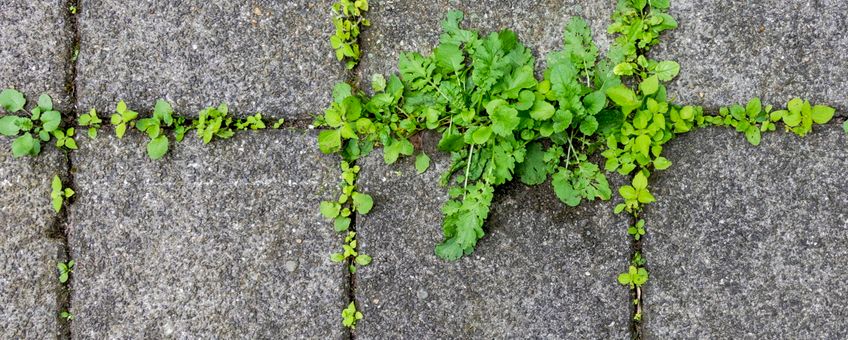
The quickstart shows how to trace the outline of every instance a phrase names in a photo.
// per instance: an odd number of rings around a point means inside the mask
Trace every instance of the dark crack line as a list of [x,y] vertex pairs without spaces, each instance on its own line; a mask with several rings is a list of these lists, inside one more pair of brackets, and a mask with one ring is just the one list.
[[[78,113],[77,102],[77,66],[79,58],[80,42],[80,35],[78,18],[81,8],[78,0],[68,0],[60,10],[64,11],[66,20],[66,29],[70,34],[71,43],[67,52],[68,67],[65,73],[65,90],[70,102],[70,117],[65,117],[69,126],[74,126],[76,130],[80,128],[74,123]],[[72,196],[67,201],[54,221],[53,230],[56,234],[56,238],[62,241],[63,245],[58,256],[60,261],[66,262],[72,259],[67,226],[69,210],[75,200],[76,196]],[[60,313],[66,311],[73,313],[71,303],[71,292],[73,288],[73,273],[68,280],[60,289],[57,295],[57,304]],[[62,179],[64,186],[78,192],[74,177],[73,161],[69,151],[64,151],[66,171]],[[59,328],[57,336],[58,339],[71,339],[72,335],[70,322],[57,314]],[[71,7],[76,8],[76,13],[71,13]]]
[[[631,339],[643,339],[642,328],[642,322],[637,320],[636,316],[639,314],[641,304],[641,317],[644,318],[645,311],[644,308],[644,300],[645,286],[629,291],[631,299],[628,302],[632,308],[630,318]],[[637,240],[628,234],[628,236],[631,240],[631,250],[630,257],[628,260],[628,267],[630,266],[633,258],[637,253],[641,254],[643,245],[642,242],[643,238]],[[627,214],[628,218],[628,228],[637,223],[639,219],[635,216],[631,214]],[[638,305],[634,305],[632,301],[639,299]],[[637,295],[637,289],[641,293]]]

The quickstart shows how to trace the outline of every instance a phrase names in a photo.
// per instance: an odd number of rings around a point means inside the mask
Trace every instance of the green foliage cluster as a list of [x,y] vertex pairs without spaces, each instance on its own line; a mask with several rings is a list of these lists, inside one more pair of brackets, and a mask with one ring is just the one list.
[[75,262],[74,260],[70,260],[67,262],[58,262],[57,267],[59,274],[59,279],[60,283],[66,283],[69,279],[70,274],[73,273]]
[[[77,148],[76,142],[73,138],[75,132],[73,128],[65,130],[61,129],[62,121],[62,115],[58,110],[54,110],[52,99],[46,94],[41,94],[36,105],[29,112],[25,108],[27,102],[23,94],[14,89],[8,88],[0,91],[0,109],[9,114],[0,118],[0,134],[10,137],[16,137],[12,143],[11,148],[14,157],[31,156],[39,155],[43,144],[55,137],[57,146],[72,150]],[[13,115],[20,112],[26,113],[29,117]]]
[[[214,138],[225,139],[232,137],[237,131],[250,130],[259,130],[267,128],[260,112],[242,119],[236,119],[229,115],[228,107],[225,103],[215,107],[208,107],[200,111],[197,118],[193,120],[175,116],[170,102],[160,99],[155,102],[152,117],[138,119],[138,112],[130,110],[122,99],[116,106],[116,112],[111,117],[111,124],[115,126],[116,136],[121,139],[125,134],[128,128],[133,127],[148,136],[147,152],[149,157],[154,160],[160,159],[168,152],[171,141],[167,134],[167,130],[172,130],[176,143],[182,141],[186,133],[192,130],[196,130],[197,136],[206,144],[210,143]],[[81,126],[89,126],[89,136],[95,138],[101,122],[93,108],[88,114],[81,115],[78,122]],[[279,128],[285,120],[280,120],[273,124],[274,128]]]
[[361,57],[361,53],[358,40],[362,27],[370,26],[370,21],[363,16],[369,9],[368,0],[340,0],[332,5],[333,19],[333,23],[335,27],[335,33],[330,38],[330,43],[335,51],[338,61],[345,61],[346,67],[350,70],[357,65]]
[[359,311],[357,311],[356,307],[354,302],[350,302],[347,308],[343,309],[342,312],[343,325],[348,328],[355,329],[356,323],[363,318],[363,314]]
[[342,161],[341,164],[342,176],[341,174],[342,181],[340,185],[342,189],[342,193],[336,201],[324,201],[320,203],[320,211],[324,218],[334,221],[334,227],[337,232],[341,232],[348,231],[351,223],[351,215],[355,212],[364,215],[369,213],[373,206],[373,200],[371,196],[357,191],[355,183],[356,178],[360,170],[359,166],[352,166],[346,161]]
[[56,213],[60,212],[63,205],[66,200],[74,195],[76,193],[70,188],[63,188],[63,184],[61,180],[58,175],[55,175],[51,182],[51,200],[53,209]]
[[333,262],[339,263],[344,262],[350,259],[349,270],[352,275],[356,272],[356,266],[366,266],[371,263],[372,259],[369,255],[359,253],[357,249],[356,232],[349,231],[345,239],[343,247],[343,252],[339,253],[333,253],[330,257]]

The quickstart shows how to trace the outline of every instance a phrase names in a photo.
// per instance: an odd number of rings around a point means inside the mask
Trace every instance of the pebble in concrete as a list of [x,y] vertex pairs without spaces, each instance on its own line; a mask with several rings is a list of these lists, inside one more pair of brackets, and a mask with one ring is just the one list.
[[627,221],[623,215],[614,215],[612,202],[596,202],[577,208],[569,208],[559,202],[548,184],[532,188],[514,184],[498,190],[487,228],[488,235],[481,240],[474,254],[452,263],[436,258],[433,248],[441,239],[441,205],[447,198],[445,189],[438,186],[438,178],[449,164],[449,157],[432,150],[433,138],[425,143],[433,165],[424,175],[415,175],[411,157],[397,166],[386,166],[377,154],[364,160],[358,183],[375,198],[375,206],[370,214],[357,217],[358,239],[362,252],[373,256],[373,264],[357,270],[355,296],[365,317],[356,327],[356,337],[366,339],[395,338],[489,338],[510,337],[571,338],[575,337],[624,339],[629,337],[631,307],[628,290],[616,283],[616,274],[626,268],[630,250],[630,241],[625,232]]
[[759,147],[750,146],[741,134],[727,129],[712,128],[684,135],[669,143],[666,149],[667,157],[675,163],[668,171],[656,173],[652,187],[658,202],[645,212],[648,234],[644,248],[651,276],[646,289],[645,334],[651,338],[848,338],[846,328],[848,293],[844,288],[848,277],[848,189],[848,136],[834,123],[814,130],[805,140],[786,133],[767,134]]
[[70,247],[77,264],[71,303],[77,316],[72,326],[73,335],[85,338],[197,338],[219,337],[276,338],[284,337],[341,338],[346,333],[341,324],[340,312],[347,299],[347,275],[344,266],[329,262],[329,254],[340,248],[341,241],[319,215],[318,203],[335,195],[338,178],[336,159],[320,155],[315,146],[315,133],[281,130],[241,133],[229,140],[216,140],[205,146],[193,136],[175,146],[162,161],[148,160],[141,135],[133,131],[120,141],[111,132],[103,132],[97,140],[81,139],[80,150],[72,155],[79,198],[72,207],[69,219]]

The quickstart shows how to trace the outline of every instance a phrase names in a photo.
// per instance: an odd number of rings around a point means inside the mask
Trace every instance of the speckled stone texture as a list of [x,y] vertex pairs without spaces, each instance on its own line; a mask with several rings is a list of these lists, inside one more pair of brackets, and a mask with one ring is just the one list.
[[67,171],[66,157],[53,147],[45,147],[37,158],[13,158],[10,151],[11,139],[0,137],[0,211],[0,307],[0,317],[3,321],[0,330],[0,339],[38,339],[55,338],[60,331],[58,294],[62,288],[59,283],[56,263],[63,259],[64,249],[61,241],[56,239],[55,223],[59,215],[52,210],[50,201],[51,181],[54,175],[64,175]]
[[397,61],[401,52],[412,51],[429,54],[438,43],[442,23],[448,10],[462,10],[465,14],[464,27],[480,30],[484,34],[503,29],[510,29],[516,32],[521,42],[532,50],[537,59],[538,70],[543,70],[545,56],[551,51],[562,49],[563,27],[573,15],[584,17],[590,25],[597,42],[603,50],[612,41],[605,31],[615,6],[615,1],[557,0],[446,0],[428,1],[406,0],[383,0],[373,2],[369,17],[373,26],[363,31],[361,38],[364,57],[358,69],[360,79],[369,80],[374,73],[388,74],[397,72]]
[[70,47],[72,34],[66,23],[66,0],[9,0],[3,2],[3,8],[0,12],[0,39],[3,43],[0,53],[0,88],[16,88],[34,101],[43,92],[52,96],[56,107],[66,111],[71,105],[65,87],[66,72],[69,68]]
[[[476,339],[509,338],[584,338],[629,339],[630,313],[629,292],[615,282],[617,273],[626,269],[631,243],[624,231],[628,222],[621,216],[612,215],[613,205],[608,202],[587,204],[579,208],[569,208],[559,202],[548,184],[533,188],[513,184],[497,190],[485,237],[472,255],[455,262],[447,262],[435,257],[434,247],[441,239],[441,205],[447,198],[445,190],[438,185],[438,178],[449,164],[449,157],[427,148],[434,164],[424,175],[415,175],[411,157],[394,166],[386,166],[379,155],[373,155],[365,160],[358,182],[364,191],[374,196],[376,204],[370,215],[357,217],[358,240],[363,252],[374,257],[373,264],[357,271],[355,296],[365,316],[356,329],[356,337],[362,339],[407,338],[433,339],[438,338]],[[425,144],[432,146],[436,140],[430,136]]]
[[222,102],[229,102],[231,110],[242,116],[259,111],[273,118],[308,119],[330,101],[333,83],[344,79],[344,66],[336,60],[328,39],[334,30],[330,17],[331,0],[257,1],[206,0],[177,2],[161,0],[149,1],[83,0],[80,26],[82,50],[80,55],[78,76],[79,102],[82,108],[94,107],[103,112],[113,112],[116,101],[123,98],[132,107],[145,108],[150,111],[156,98],[170,99],[181,114],[196,115],[198,110]]
[[347,298],[347,274],[343,266],[329,262],[329,254],[339,248],[342,241],[332,230],[332,226],[322,221],[317,208],[320,200],[334,195],[339,175],[335,158],[320,156],[314,144],[315,134],[296,131],[271,130],[257,133],[242,133],[230,139],[203,145],[193,136],[173,149],[162,161],[148,161],[140,134],[132,133],[120,141],[108,133],[93,141],[85,140],[73,157],[78,196],[69,216],[70,247],[77,266],[71,303],[76,316],[71,333],[82,338],[302,338],[339,339],[345,334],[339,314]]
[[673,0],[670,12],[680,22],[680,27],[666,35],[658,49],[652,54],[655,58],[677,60],[681,66],[680,77],[669,88],[670,94],[677,97],[679,102],[702,105],[712,108],[745,101],[759,95],[767,104],[784,105],[791,98],[799,96],[817,103],[835,105],[839,110],[838,115],[848,116],[848,49],[848,1],[836,0],[761,0],[755,1]]
[[848,293],[845,288],[848,277],[848,180],[848,136],[832,123],[803,139],[784,133],[768,134],[759,147],[750,146],[741,134],[725,129],[707,129],[681,136],[667,145],[667,157],[675,163],[670,169],[654,175],[652,189],[658,201],[645,212],[648,234],[644,247],[651,277],[645,290],[646,306],[644,330],[648,338],[793,339],[838,339],[847,337]]

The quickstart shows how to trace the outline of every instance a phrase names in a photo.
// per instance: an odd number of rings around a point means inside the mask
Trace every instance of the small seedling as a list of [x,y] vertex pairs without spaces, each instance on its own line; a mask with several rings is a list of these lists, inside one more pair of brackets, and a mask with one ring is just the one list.
[[635,224],[635,225],[628,228],[628,234],[632,236],[633,236],[636,241],[640,240],[642,236],[644,236],[646,233],[644,226],[645,226],[645,221],[641,219]]
[[204,144],[208,144],[215,137],[225,139],[232,137],[234,134],[233,125],[233,118],[228,116],[228,108],[227,104],[221,104],[217,107],[209,107],[199,112],[199,118],[195,120],[193,126],[197,131],[197,135],[203,140]]
[[357,310],[354,302],[351,302],[347,308],[343,309],[342,313],[343,323],[344,326],[352,329],[356,329],[355,328],[357,321],[363,319],[363,314]]
[[337,232],[343,232],[348,230],[351,222],[350,215],[355,212],[364,215],[369,213],[373,206],[373,200],[371,196],[356,191],[355,180],[360,170],[360,166],[352,166],[344,160],[341,164],[342,176],[342,193],[337,201],[325,201],[320,203],[319,209],[321,213],[326,219],[334,221],[334,225]]
[[78,148],[76,143],[73,137],[75,134],[75,129],[72,127],[63,132],[60,130],[53,131],[53,135],[56,139],[56,146],[61,148],[62,147],[66,148],[70,150],[77,150]]
[[366,266],[371,263],[372,259],[370,256],[358,253],[357,248],[356,233],[351,231],[348,234],[345,239],[345,243],[343,246],[343,253],[333,253],[330,257],[333,262],[341,263],[350,258],[354,260],[349,266],[349,270],[352,274],[356,272],[356,265],[362,266]]
[[236,124],[236,128],[239,130],[256,130],[265,129],[266,127],[265,123],[263,122],[261,113],[257,113],[253,116],[249,116],[244,119],[240,120]]
[[634,289],[637,287],[641,287],[649,278],[647,270],[644,268],[638,268],[635,266],[630,266],[628,272],[623,273],[618,276],[618,282],[623,285],[629,285],[630,289]]
[[52,190],[51,194],[52,206],[56,213],[60,212],[61,209],[65,200],[73,196],[76,193],[70,188],[63,188],[63,185],[58,175],[55,175],[52,180],[51,186]]
[[164,128],[174,125],[173,110],[170,104],[164,100],[160,99],[156,101],[152,117],[138,120],[135,126],[140,131],[147,134],[150,139],[147,145],[147,152],[150,159],[155,160],[162,158],[166,154],[169,149],[169,141],[165,133]]
[[63,311],[59,314],[61,318],[66,320],[67,321],[72,321],[74,320],[74,316],[71,312],[67,311]]
[[126,132],[128,127],[131,127],[135,125],[135,120],[138,116],[137,112],[129,110],[125,102],[121,99],[116,106],[116,113],[111,116],[111,124],[116,126],[116,135],[119,139],[123,138],[123,137]]
[[283,118],[281,118],[275,122],[272,127],[274,129],[278,129],[285,123],[285,119]]
[[71,5],[68,7],[69,13],[73,15],[77,14],[77,10],[78,10],[76,6],[75,5]]
[[95,139],[97,136],[97,130],[101,127],[102,121],[98,116],[95,108],[92,108],[89,113],[80,115],[78,119],[78,124],[83,127],[89,127],[88,131],[88,135],[91,139]]
[[59,272],[59,279],[60,283],[66,283],[69,279],[70,274],[73,273],[75,262],[74,260],[71,260],[66,263],[61,262],[57,263],[57,268]]

